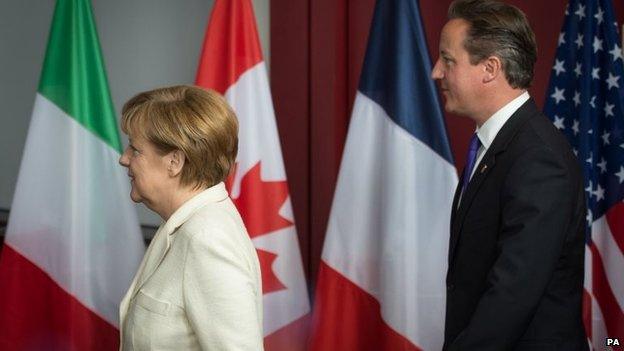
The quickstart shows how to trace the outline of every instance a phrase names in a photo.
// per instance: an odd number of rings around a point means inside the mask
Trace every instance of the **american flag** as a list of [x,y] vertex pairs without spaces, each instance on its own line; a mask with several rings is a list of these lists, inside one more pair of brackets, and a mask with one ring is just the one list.
[[617,24],[611,0],[571,0],[567,7],[562,31],[559,35],[558,46],[545,105],[545,112],[552,120],[555,126],[566,135],[583,168],[586,190],[588,231],[585,262],[584,323],[593,349],[604,350],[606,338],[619,338],[621,344],[624,340],[624,109],[624,71]]

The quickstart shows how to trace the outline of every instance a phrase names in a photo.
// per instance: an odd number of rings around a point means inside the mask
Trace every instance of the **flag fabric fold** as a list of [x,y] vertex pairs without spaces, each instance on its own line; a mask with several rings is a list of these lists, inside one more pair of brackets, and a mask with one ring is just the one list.
[[311,350],[440,350],[443,342],[445,303],[445,282],[451,205],[457,179],[435,86],[430,78],[431,66],[417,0],[377,0],[359,86],[356,96],[325,240],[314,305]]
[[118,306],[142,257],[144,247],[135,209],[129,198],[128,178],[118,163],[121,146],[90,3],[86,0],[57,0],[46,53],[7,227],[5,242],[0,257],[0,350],[112,350],[118,348]]
[[606,337],[624,337],[624,260],[624,69],[617,24],[611,0],[571,0],[566,8],[564,24],[558,40],[558,46],[545,104],[545,114],[551,118],[555,126],[565,134],[582,166],[586,187],[588,234],[586,243],[584,309],[584,320],[586,331],[594,350],[603,350]]
[[234,109],[239,121],[239,150],[236,162],[236,167],[227,184],[232,198],[240,213],[257,250],[262,272],[265,346],[266,351],[304,350],[307,336],[307,323],[310,308],[302,262],[278,133],[265,64],[262,56],[252,4],[249,0],[216,0],[206,31],[196,79],[197,85],[220,92]]

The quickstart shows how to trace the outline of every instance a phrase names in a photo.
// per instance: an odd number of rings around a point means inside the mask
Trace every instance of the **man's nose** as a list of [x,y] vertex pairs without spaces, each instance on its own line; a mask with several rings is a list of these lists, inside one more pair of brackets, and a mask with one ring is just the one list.
[[442,70],[440,66],[440,60],[438,59],[435,64],[431,72],[431,78],[435,80],[438,80],[443,78],[443,74]]

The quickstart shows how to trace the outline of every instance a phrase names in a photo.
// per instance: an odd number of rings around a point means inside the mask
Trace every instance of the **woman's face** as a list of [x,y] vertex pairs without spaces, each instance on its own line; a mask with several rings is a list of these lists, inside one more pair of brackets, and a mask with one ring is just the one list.
[[140,136],[129,135],[129,144],[124,151],[119,160],[120,164],[128,169],[128,175],[131,181],[131,190],[130,197],[135,202],[141,202],[153,209],[158,206],[159,202],[170,185],[171,179],[169,175],[170,159],[166,154],[162,154],[151,142]]

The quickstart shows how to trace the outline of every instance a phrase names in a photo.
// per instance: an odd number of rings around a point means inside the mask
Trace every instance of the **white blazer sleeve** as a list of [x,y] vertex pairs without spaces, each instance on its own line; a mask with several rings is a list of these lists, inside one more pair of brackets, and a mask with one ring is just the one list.
[[194,234],[190,239],[184,266],[183,289],[185,309],[190,323],[203,350],[251,350],[255,351],[263,350],[262,321],[258,320],[256,282],[258,278],[251,267],[244,247],[236,240],[238,233],[230,233],[220,228],[214,228]]

